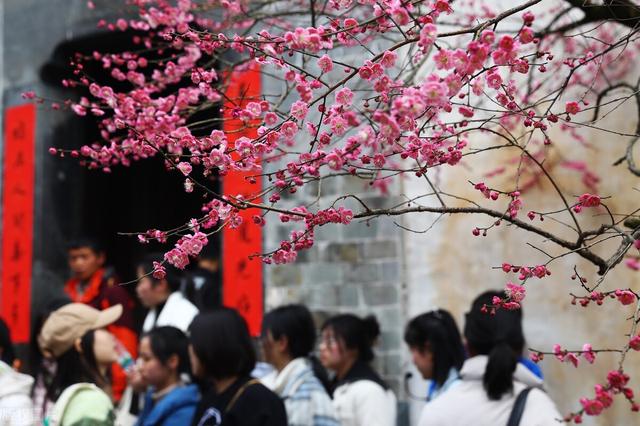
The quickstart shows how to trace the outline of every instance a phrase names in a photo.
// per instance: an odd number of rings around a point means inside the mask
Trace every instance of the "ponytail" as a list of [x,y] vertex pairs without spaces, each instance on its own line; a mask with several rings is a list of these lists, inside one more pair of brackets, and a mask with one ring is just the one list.
[[379,324],[377,320],[374,315],[369,315],[362,320],[363,332],[364,340],[361,345],[360,352],[360,357],[363,361],[368,362],[372,361],[374,358],[373,346],[375,345],[380,334],[380,328]]
[[464,333],[470,352],[479,355],[488,355],[488,360],[483,379],[483,385],[489,400],[499,400],[504,394],[513,390],[513,374],[517,366],[518,358],[522,352],[524,345],[524,338],[521,321],[522,313],[518,311],[499,309],[492,314],[486,313],[486,306],[492,306],[494,297],[505,297],[504,292],[488,291],[477,297],[472,304],[471,309],[466,318]]
[[502,395],[513,390],[513,385],[512,377],[517,365],[517,358],[515,353],[507,343],[503,341],[494,346],[488,355],[488,361],[483,378],[483,386],[490,400],[497,400],[501,399]]

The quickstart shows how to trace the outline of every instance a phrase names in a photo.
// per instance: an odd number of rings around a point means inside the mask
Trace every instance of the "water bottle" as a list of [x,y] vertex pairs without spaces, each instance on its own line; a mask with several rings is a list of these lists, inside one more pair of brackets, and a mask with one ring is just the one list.
[[135,363],[131,355],[121,342],[116,340],[116,351],[118,358],[117,362],[120,366],[126,373],[130,373],[133,368]]

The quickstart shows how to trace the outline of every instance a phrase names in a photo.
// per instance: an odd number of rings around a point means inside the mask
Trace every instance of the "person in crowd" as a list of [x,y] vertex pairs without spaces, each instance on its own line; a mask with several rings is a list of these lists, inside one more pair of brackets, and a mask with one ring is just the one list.
[[182,281],[182,277],[178,270],[172,267],[167,267],[165,277],[158,279],[151,274],[154,269],[153,263],[163,256],[151,255],[139,264],[137,268],[138,283],[136,289],[137,294],[143,306],[150,309],[143,323],[142,331],[146,333],[155,327],[166,326],[172,326],[186,332],[194,317],[198,314],[198,310],[190,301],[186,299],[180,291]]
[[[470,358],[465,361],[460,372],[460,382],[438,398],[424,407],[420,417],[419,426],[458,425],[490,425],[507,424],[510,416],[514,416],[511,421],[523,426],[534,425],[557,425],[562,416],[558,412],[553,402],[541,388],[543,381],[518,361],[525,344],[519,312],[497,308],[494,314],[488,314],[487,309],[492,309],[494,296],[505,298],[504,292],[489,291],[482,294],[473,301],[470,312],[466,316],[464,334]],[[520,407],[524,407],[519,420],[517,414]]]
[[47,399],[47,390],[55,375],[56,369],[56,363],[54,357],[44,357],[38,343],[38,337],[46,320],[52,312],[72,302],[68,297],[62,296],[51,300],[40,310],[33,323],[31,332],[29,362],[30,373],[34,379],[34,383],[31,392],[31,398],[33,402],[35,418],[40,419],[48,417],[55,402]]
[[33,378],[28,375],[20,373],[11,368],[15,360],[14,352],[9,329],[4,321],[0,318],[0,425],[5,426],[30,426],[34,425],[33,406],[30,396],[30,393],[33,382]]
[[0,361],[8,365],[13,366],[15,359],[15,354],[12,343],[10,331],[5,321],[0,317]]
[[389,387],[375,371],[370,364],[374,357],[373,347],[380,333],[378,322],[372,315],[363,319],[351,314],[342,314],[330,318],[323,324],[320,346],[320,360],[325,367],[335,373],[333,388],[333,401],[341,426],[390,426],[396,424],[396,399]]
[[289,426],[339,426],[331,400],[324,387],[314,374],[310,356],[315,346],[316,330],[311,314],[304,305],[287,305],[275,309],[266,314],[263,320],[262,337],[263,353],[266,361],[275,367],[276,371],[273,378],[265,378],[265,383],[284,400]]
[[[124,308],[123,313],[119,320],[108,327],[108,331],[113,334],[134,359],[137,351],[138,338],[135,329],[135,320],[134,315],[135,301],[124,287],[118,285],[117,279],[110,269],[105,267],[106,255],[102,245],[92,238],[81,238],[71,242],[68,247],[68,262],[73,275],[66,283],[64,288],[65,292],[74,303],[84,303],[96,309],[103,309],[120,304]],[[119,400],[126,386],[126,374],[118,364],[114,364],[111,369],[113,393],[114,399]]]
[[105,328],[116,322],[122,315],[122,305],[115,305],[101,311],[81,303],[70,303],[55,311],[47,318],[37,339],[44,357],[54,357],[57,364],[56,372],[48,388],[48,398],[56,401],[47,424],[63,426],[82,424],[101,425],[113,425],[115,416],[110,393],[111,389],[108,378],[109,367],[119,358],[116,349],[117,343],[113,335]]
[[257,380],[250,377],[250,373],[256,363],[256,357],[245,320],[235,310],[228,308],[218,308],[196,316],[190,327],[189,350],[193,374],[211,387],[204,394],[197,408],[192,424],[194,426],[287,426],[286,408],[280,398]]
[[220,256],[219,241],[213,240],[203,248],[198,257],[194,268],[189,270],[186,276],[183,291],[187,299],[193,303],[200,311],[204,311],[216,308],[222,305],[221,275],[219,261]]
[[146,395],[143,410],[138,418],[136,426],[156,426],[189,425],[193,418],[199,399],[199,392],[197,386],[186,382],[190,377],[190,364],[188,350],[188,340],[184,332],[174,327],[168,326],[154,328],[143,336],[139,349],[138,368],[143,381],[151,387]]
[[459,373],[465,358],[464,346],[454,318],[446,310],[438,309],[419,315],[411,320],[405,328],[404,339],[410,350],[414,364],[423,378],[430,381],[427,396],[427,401],[431,401],[459,382]]

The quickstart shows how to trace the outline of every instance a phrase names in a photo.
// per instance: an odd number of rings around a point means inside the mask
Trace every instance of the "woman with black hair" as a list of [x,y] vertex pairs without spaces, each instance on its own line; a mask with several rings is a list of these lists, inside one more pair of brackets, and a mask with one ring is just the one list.
[[33,405],[29,395],[34,380],[31,376],[16,371],[12,368],[15,358],[9,329],[5,322],[0,318],[0,424],[3,426],[31,426],[34,424]]
[[166,266],[165,273],[162,278],[153,277],[154,263],[162,260],[162,254],[151,255],[144,258],[137,266],[137,274],[138,282],[136,286],[136,293],[142,305],[148,310],[142,326],[142,333],[150,332],[154,327],[171,326],[186,332],[193,319],[198,313],[198,308],[191,303],[180,291],[183,281],[183,275],[179,270],[171,266]]
[[284,405],[278,396],[255,379],[250,378],[250,374],[256,363],[256,357],[245,320],[235,310],[228,308],[220,308],[197,315],[190,326],[189,353],[194,376],[202,380],[209,389],[204,392],[192,422],[192,426],[287,426],[287,419]]
[[15,355],[10,331],[4,320],[0,317],[0,362],[2,362],[9,366],[13,366],[15,359]]
[[390,426],[396,424],[396,399],[389,387],[369,364],[374,359],[373,346],[380,333],[378,322],[372,315],[363,319],[351,314],[343,314],[329,318],[323,325],[320,346],[320,360],[325,367],[335,373],[333,385],[333,401],[341,426]]
[[272,377],[264,377],[263,382],[281,397],[284,402],[289,426],[339,426],[331,400],[320,380],[314,375],[313,366],[310,356],[315,346],[316,330],[311,314],[304,305],[287,305],[275,309],[266,314],[263,320],[262,344],[265,361],[274,366],[276,370]]
[[136,426],[188,425],[192,421],[199,399],[199,393],[196,385],[186,383],[190,378],[190,367],[187,336],[179,329],[169,326],[155,328],[144,335],[140,343],[137,367],[142,379],[150,388],[145,397],[144,409],[138,418]]
[[542,389],[542,380],[517,361],[522,352],[525,344],[520,318],[521,312],[499,309],[493,310],[494,297],[505,298],[504,292],[489,291],[482,294],[475,299],[466,317],[464,333],[470,358],[465,361],[460,372],[461,382],[437,399],[426,405],[420,417],[419,426],[458,425],[517,425],[528,426],[557,425],[562,416],[557,412],[554,404]]
[[38,337],[38,343],[44,356],[54,358],[57,366],[55,374],[47,387],[47,398],[56,402],[46,424],[53,426],[63,426],[79,424],[90,424],[98,426],[109,426],[114,424],[115,415],[111,398],[111,389],[108,377],[108,372],[112,364],[118,360],[116,348],[117,343],[113,335],[105,328],[118,320],[122,314],[122,305],[116,305],[100,311],[82,303],[70,303],[53,312],[46,320]]
[[463,343],[455,321],[449,312],[439,309],[418,315],[407,324],[405,331],[404,339],[410,350],[414,364],[424,379],[431,380],[427,396],[427,401],[431,401],[459,382],[459,371],[465,358]]

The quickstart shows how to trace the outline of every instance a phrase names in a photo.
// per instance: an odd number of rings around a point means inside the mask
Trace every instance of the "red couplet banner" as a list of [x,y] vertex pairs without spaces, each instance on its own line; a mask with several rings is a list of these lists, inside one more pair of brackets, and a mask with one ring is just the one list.
[[[262,252],[262,229],[252,223],[252,216],[260,212],[254,209],[247,209],[240,212],[243,222],[239,229],[231,229],[227,227],[223,230],[223,301],[225,306],[236,308],[246,320],[252,335],[257,336],[260,332],[263,313],[263,272],[261,259],[249,256]],[[230,145],[241,137],[256,138],[259,121],[254,121],[247,124],[234,117],[234,111],[245,107],[248,102],[261,100],[261,82],[259,69],[256,64],[254,67],[244,71],[236,71],[229,78],[224,107],[224,123],[223,127]],[[232,171],[222,178],[224,195],[231,196],[241,194],[247,198],[259,193],[262,187],[260,177],[255,184],[249,183],[246,178],[256,174],[256,171],[246,172]],[[259,198],[252,202],[262,202]]]
[[35,142],[35,107],[32,103],[8,108],[5,113],[2,203],[2,239],[1,292],[0,314],[8,324],[14,343],[28,343],[30,336],[30,314],[32,262],[34,202]]

